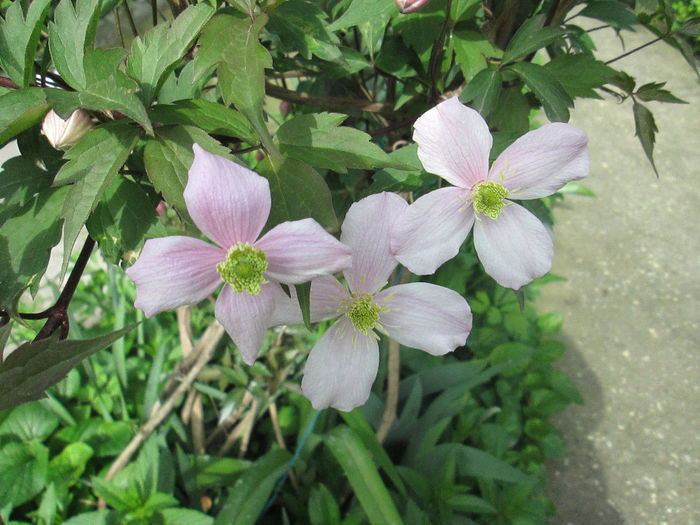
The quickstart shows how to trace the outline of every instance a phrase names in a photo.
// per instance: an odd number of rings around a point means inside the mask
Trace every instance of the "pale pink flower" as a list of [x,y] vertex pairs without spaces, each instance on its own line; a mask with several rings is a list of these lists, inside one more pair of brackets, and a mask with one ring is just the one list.
[[93,126],[91,119],[88,113],[81,109],[72,112],[67,120],[62,119],[51,109],[44,118],[41,131],[46,137],[50,144],[56,149],[68,149],[77,143]]
[[286,296],[278,283],[299,284],[316,277],[348,268],[351,263],[350,249],[339,242],[312,219],[286,222],[278,225],[258,239],[270,213],[271,199],[268,181],[250,170],[222,157],[207,152],[195,143],[194,160],[189,172],[184,198],[189,213],[197,227],[219,246],[191,237],[175,236],[147,240],[138,261],[126,272],[136,284],[137,294],[135,306],[143,310],[147,317],[183,305],[199,302],[225,283],[215,305],[215,315],[239,348],[246,363],[252,364],[257,356],[278,299]]
[[583,178],[588,174],[589,165],[586,134],[575,126],[562,123],[548,124],[521,137],[503,151],[489,170],[489,154],[493,140],[486,123],[479,113],[461,104],[457,98],[452,98],[427,111],[415,123],[414,139],[418,146],[418,155],[427,172],[438,175],[455,186],[435,190],[417,199],[396,222],[392,235],[392,250],[397,259],[411,271],[420,275],[433,273],[441,264],[455,256],[473,225],[475,249],[487,273],[503,286],[517,289],[550,271],[553,255],[553,242],[544,225],[529,211],[508,199],[535,199],[550,195],[570,181]]
[[[384,333],[405,346],[422,350],[434,355],[443,355],[464,344],[471,328],[472,316],[466,300],[454,290],[427,283],[409,283],[383,288],[397,264],[390,251],[390,232],[392,221],[406,208],[407,202],[395,194],[381,193],[367,197],[352,205],[347,214],[342,227],[341,241],[352,248],[352,266],[344,272],[347,287],[331,276],[314,279],[311,286],[311,320],[339,318],[323,335],[312,349],[305,367],[302,388],[304,395],[310,399],[314,408],[320,409],[330,406],[347,412],[366,402],[378,370],[379,354],[376,331]],[[274,317],[276,323],[300,322],[300,313],[297,304],[291,300],[280,301]]]

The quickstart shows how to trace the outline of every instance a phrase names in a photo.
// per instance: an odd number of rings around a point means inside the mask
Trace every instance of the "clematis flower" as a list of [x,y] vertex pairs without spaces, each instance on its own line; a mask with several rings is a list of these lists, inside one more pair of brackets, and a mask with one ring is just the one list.
[[452,98],[427,111],[415,123],[414,139],[418,146],[418,156],[427,171],[438,175],[455,186],[438,189],[418,198],[396,222],[392,235],[392,250],[397,259],[412,272],[420,275],[433,273],[441,264],[455,256],[473,226],[476,251],[487,273],[503,286],[517,289],[548,272],[551,267],[553,255],[552,239],[543,224],[530,212],[509,199],[535,199],[550,195],[570,181],[585,177],[589,170],[586,133],[574,126],[562,123],[552,123],[523,135],[502,152],[489,171],[488,160],[493,140],[486,123],[479,113],[461,104],[457,98]]
[[[331,276],[314,279],[311,286],[311,314],[313,321],[338,318],[313,347],[305,366],[302,388],[304,395],[310,399],[314,408],[321,409],[330,406],[346,412],[365,403],[377,373],[379,357],[377,332],[382,332],[406,346],[423,350],[433,355],[443,355],[464,344],[471,328],[471,311],[465,299],[453,290],[427,283],[409,283],[383,288],[397,264],[390,251],[390,231],[392,222],[407,206],[406,201],[393,193],[380,193],[365,198],[352,205],[347,214],[342,227],[341,241],[352,248],[352,266],[344,272],[347,287]],[[301,315],[297,304],[290,300],[280,302],[275,316],[276,322],[300,322]]]
[[147,317],[187,304],[197,303],[216,290],[223,282],[224,286],[216,301],[215,315],[239,348],[246,363],[251,365],[257,356],[277,302],[285,294],[278,283],[297,284],[349,267],[351,263],[350,249],[339,242],[312,219],[286,222],[278,225],[258,239],[270,213],[271,199],[268,181],[250,170],[222,157],[207,152],[195,143],[194,160],[189,172],[184,198],[189,213],[197,227],[217,245],[186,236],[174,236],[147,240],[136,264],[127,270],[127,275],[135,282],[137,293],[135,306],[143,310]]
[[80,108],[72,113],[67,120],[62,119],[51,109],[44,118],[41,131],[46,137],[53,148],[67,150],[76,144],[93,126],[89,114]]

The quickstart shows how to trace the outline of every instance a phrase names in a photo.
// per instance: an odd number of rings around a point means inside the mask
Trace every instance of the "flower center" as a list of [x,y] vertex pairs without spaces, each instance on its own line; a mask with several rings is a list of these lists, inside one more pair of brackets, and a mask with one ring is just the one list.
[[352,322],[355,329],[367,335],[369,330],[378,325],[379,315],[382,310],[380,307],[372,302],[372,297],[369,293],[354,297],[351,303],[345,314]]
[[510,193],[501,183],[489,181],[490,182],[481,182],[477,184],[471,194],[475,212],[482,213],[495,220],[501,212],[505,204],[504,199]]
[[217,269],[223,280],[231,286],[236,293],[241,293],[246,290],[250,295],[254,296],[260,294],[260,285],[269,282],[264,279],[263,275],[268,266],[267,260],[265,254],[262,250],[254,248],[248,243],[239,243],[231,248],[228,252],[225,260],[217,264]]

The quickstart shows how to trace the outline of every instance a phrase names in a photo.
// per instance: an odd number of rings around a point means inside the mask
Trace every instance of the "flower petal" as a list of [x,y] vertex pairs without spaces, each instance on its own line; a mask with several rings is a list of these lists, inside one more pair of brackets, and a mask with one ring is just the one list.
[[237,242],[252,243],[256,240],[264,225],[270,212],[271,200],[268,181],[252,171],[229,160],[207,152],[198,145],[193,144],[194,160],[190,168],[184,196],[188,211],[198,228],[211,239],[227,250]]
[[351,291],[358,294],[373,293],[384,285],[398,264],[391,253],[390,236],[393,222],[408,206],[406,201],[394,193],[383,192],[366,197],[353,204],[348,211],[342,226],[341,241],[352,248],[352,267],[344,273]]
[[433,274],[442,263],[456,256],[462,243],[467,236],[474,222],[473,208],[469,200],[469,194],[462,188],[449,187],[435,190],[421,197],[411,204],[395,222],[393,227],[391,244],[393,253],[397,260],[412,272],[418,275]]
[[268,264],[266,275],[280,282],[292,284],[299,284],[310,280],[321,275],[333,273],[349,267],[352,261],[350,248],[340,242],[326,231],[314,220],[309,218],[301,220],[281,223],[268,232],[254,246],[264,251],[267,258]]
[[303,393],[311,402],[314,408],[319,410],[330,406],[343,411],[349,411],[364,404],[367,400],[378,369],[379,357],[377,340],[372,334],[366,335],[355,331],[350,320],[343,317],[325,333],[312,349],[305,366],[302,388]]
[[252,365],[258,354],[275,307],[276,301],[282,291],[277,283],[271,282],[261,286],[259,295],[253,296],[247,292],[235,293],[229,285],[224,286],[216,302],[215,309],[215,315],[217,319],[225,328],[227,332],[239,349],[246,364]]
[[455,186],[469,189],[477,182],[485,179],[488,172],[489,155],[493,141],[487,124],[478,112],[462,104],[456,96],[441,103],[429,110],[415,121],[413,139],[418,145],[418,156],[427,172],[438,175]]
[[[350,295],[346,287],[332,276],[323,276],[312,280],[310,295],[310,312],[311,322],[319,322],[337,317],[341,314],[340,307],[341,302],[350,299]],[[281,296],[278,300],[269,326],[301,324],[303,320],[295,289],[290,287],[291,298],[280,290]]]
[[222,282],[216,268],[217,263],[226,258],[226,252],[218,247],[198,239],[180,236],[172,236],[147,240],[136,263],[126,270],[127,275],[135,282],[137,295],[134,307],[142,309],[147,317],[187,304],[197,303],[213,292]]
[[540,220],[527,210],[519,205],[511,203],[502,210],[496,221],[483,215],[475,226],[474,241],[477,253],[487,273],[493,277],[501,286],[517,289],[548,272],[551,267],[553,255],[553,243],[550,235]]
[[534,199],[550,195],[570,181],[584,178],[589,173],[589,163],[586,133],[575,126],[563,123],[550,123],[522,136],[502,152],[490,170],[489,179],[498,182],[505,176],[503,184],[512,193],[510,197],[518,199]]
[[467,301],[458,293],[453,290],[432,284],[419,282],[394,286],[380,292],[375,298],[376,305],[389,310],[381,312],[379,322],[386,333],[392,338],[404,346],[423,350],[433,355],[443,355],[465,344],[472,325],[472,315]]

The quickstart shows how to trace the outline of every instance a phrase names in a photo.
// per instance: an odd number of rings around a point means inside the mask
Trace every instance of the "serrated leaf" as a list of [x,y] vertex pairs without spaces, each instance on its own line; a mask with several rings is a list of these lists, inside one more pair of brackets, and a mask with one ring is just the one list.
[[678,32],[687,36],[696,37],[700,37],[700,17],[694,17],[690,19],[683,22],[678,30]]
[[338,223],[333,207],[331,193],[324,179],[309,165],[292,158],[286,158],[277,171],[273,170],[267,157],[256,168],[259,174],[267,178],[270,184],[272,206],[266,229],[270,228],[282,222],[312,217],[320,223],[333,229],[337,229]]
[[41,121],[50,108],[43,91],[38,88],[24,88],[26,89],[16,90],[0,95],[0,107],[2,110],[0,113],[0,148],[20,133]]
[[634,95],[642,101],[656,101],[668,103],[674,103],[687,104],[688,102],[674,96],[669,90],[663,89],[663,86],[665,86],[666,82],[654,82],[645,84],[638,88]]
[[11,411],[9,415],[0,425],[0,436],[9,434],[14,435],[21,440],[26,442],[34,440],[39,441],[43,441],[55,430],[59,423],[58,417],[39,403],[32,403],[17,407]]
[[469,82],[459,98],[464,103],[472,102],[471,106],[484,117],[488,116],[498,101],[498,97],[501,89],[502,75],[498,69],[485,69],[481,71]]
[[64,81],[77,90],[83,90],[87,85],[87,78],[83,61],[86,51],[93,50],[98,20],[100,12],[98,8],[101,0],[77,0],[74,8],[72,0],[62,0],[55,9],[54,20],[49,26],[49,46],[54,65]]
[[282,124],[275,135],[281,152],[289,156],[320,168],[327,168],[340,173],[347,173],[348,168],[367,169],[382,167],[409,168],[396,161],[375,144],[370,141],[371,137],[360,130],[339,125],[348,117],[340,114],[323,112],[318,114],[308,114],[295,117]]
[[525,20],[508,44],[502,58],[503,64],[507,64],[516,60],[521,57],[534,52],[548,45],[558,38],[565,34],[565,30],[559,27],[542,26],[545,20],[545,14],[540,14]]
[[3,206],[8,207],[15,204],[23,206],[38,193],[44,190],[50,186],[52,182],[52,178],[50,174],[42,169],[30,158],[23,156],[19,156],[7,160],[2,166],[2,171],[0,171],[0,199],[3,200]]
[[355,0],[349,4],[346,11],[330,25],[330,31],[336,31],[365,23],[369,21],[386,18],[397,14],[398,10],[392,2],[384,2],[373,0]]
[[458,30],[453,33],[452,43],[454,47],[456,60],[460,67],[466,80],[469,81],[479,72],[485,69],[488,64],[486,57],[490,57],[501,58],[504,52],[492,45],[482,33],[468,30]]
[[0,16],[0,67],[19,87],[27,87],[32,83],[34,76],[34,59],[43,23],[51,3],[51,0],[35,0],[30,3],[25,16],[23,9],[24,2],[15,1],[6,9],[4,19]]
[[188,126],[169,126],[156,129],[155,138],[148,141],[144,150],[144,160],[147,173],[156,190],[161,193],[166,201],[177,208],[179,212],[188,217],[186,205],[183,196],[183,192],[187,182],[188,172],[194,158],[192,146],[195,142],[208,152],[231,159],[229,150],[210,137],[200,129]]
[[362,441],[352,429],[343,425],[336,427],[324,437],[324,442],[340,465],[354,491],[355,495],[363,508],[368,519],[372,525],[397,525],[403,523],[388,490],[381,478],[373,461]]
[[608,24],[617,30],[624,29],[632,31],[634,30],[633,26],[640,24],[633,11],[630,10],[627,4],[614,0],[598,0],[590,3],[582,10],[578,14],[578,16],[583,16],[599,20]]
[[158,24],[140,38],[135,38],[132,43],[130,56],[127,64],[126,71],[134,80],[138,81],[141,87],[140,97],[146,106],[150,104],[157,94],[161,84],[167,74],[176,64],[188,50],[204,25],[215,12],[206,2],[189,7],[177,16],[171,25]]
[[54,181],[55,185],[73,183],[66,194],[61,216],[64,220],[64,251],[62,269],[62,274],[65,273],[74,244],[81,229],[99,202],[108,186],[114,182],[120,169],[126,161],[138,137],[138,129],[122,121],[115,121],[96,127],[82,137],[78,143],[66,153],[65,158],[70,159],[58,173]]
[[209,133],[239,138],[253,145],[258,144],[259,140],[253,131],[247,119],[239,112],[233,109],[214,102],[200,99],[178,101],[169,105],[158,104],[149,109],[149,115],[152,120],[162,124],[195,126],[204,130]]
[[21,292],[42,276],[47,266],[52,247],[61,239],[61,221],[59,214],[66,192],[65,188],[54,190],[48,189],[31,199],[0,227],[0,310],[12,309],[16,299]]
[[56,384],[66,376],[69,371],[81,361],[96,352],[108,346],[133,329],[137,325],[131,325],[123,329],[93,339],[56,341],[55,337],[24,344],[11,353],[0,365],[0,410],[8,408],[45,397],[45,390]]
[[252,464],[241,476],[231,488],[230,493],[216,517],[215,524],[220,525],[228,525],[234,523],[238,525],[252,525],[256,522],[278,479],[288,470],[291,455],[287,450],[277,449],[269,452]]
[[618,73],[617,71],[590,55],[582,53],[566,54],[558,56],[543,66],[557,79],[572,98],[579,97],[602,98],[593,90],[611,81]]
[[643,149],[657,177],[659,176],[653,157],[653,151],[655,139],[655,135],[658,130],[652,112],[641,104],[635,101],[633,105],[633,111],[635,126],[635,134],[639,139]]
[[555,77],[542,66],[526,62],[517,62],[508,67],[515,72],[516,72],[537,97],[541,103],[549,120],[553,122],[568,122],[570,116],[568,108],[573,106],[573,101]]
[[36,441],[27,443],[9,442],[0,451],[0,488],[0,501],[4,506],[8,503],[12,506],[18,506],[28,501],[40,492],[46,486],[48,458],[49,450],[43,445]]

